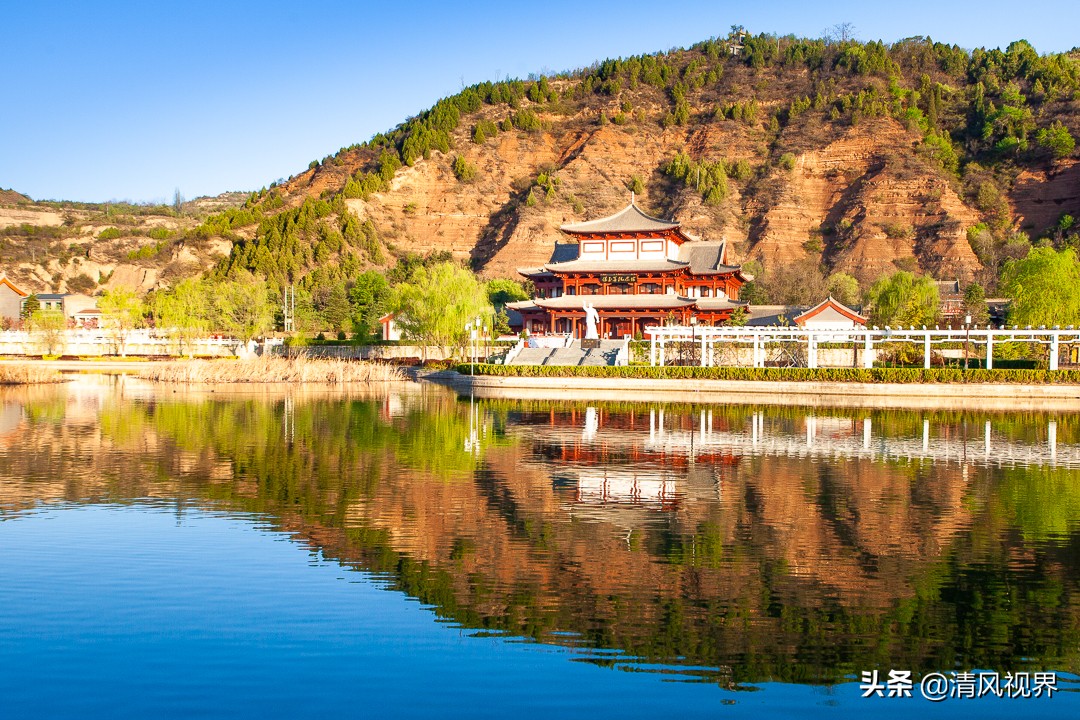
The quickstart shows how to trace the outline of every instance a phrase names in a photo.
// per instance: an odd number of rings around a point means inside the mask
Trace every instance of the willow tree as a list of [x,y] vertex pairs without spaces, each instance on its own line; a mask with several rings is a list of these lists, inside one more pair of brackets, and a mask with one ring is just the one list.
[[213,305],[215,312],[215,324],[245,344],[271,330],[273,326],[273,318],[274,306],[270,299],[269,290],[265,281],[249,272],[243,271],[213,286]]
[[101,311],[105,327],[113,341],[116,353],[122,357],[126,357],[126,347],[128,339],[132,331],[143,324],[143,318],[145,311],[145,306],[141,298],[128,288],[118,287],[104,293],[98,301],[98,306]]
[[50,356],[57,356],[61,354],[66,344],[67,321],[62,312],[54,309],[42,309],[40,307],[31,313],[25,322],[27,329],[38,342],[42,349],[44,354]]
[[211,291],[209,283],[193,278],[187,278],[177,283],[173,288],[155,294],[152,305],[152,310],[157,328],[167,333],[180,354],[193,355],[195,342],[208,333],[211,327],[210,307]]
[[927,276],[918,276],[906,271],[899,271],[891,275],[880,279],[872,285],[867,294],[867,301],[871,323],[878,326],[909,326],[932,325],[937,318],[940,300],[936,283]]
[[469,341],[469,332],[465,325],[479,316],[486,324],[493,314],[484,287],[472,272],[454,263],[442,263],[429,267],[418,267],[407,280],[395,287],[391,305],[395,321],[405,338],[424,346],[423,354],[426,361],[426,348],[430,345],[452,348],[456,351],[463,350]]
[[1004,295],[1011,300],[1008,313],[1008,322],[1015,325],[1026,326],[1080,324],[1080,295],[1076,292],[1080,284],[1080,263],[1074,250],[1069,247],[1059,252],[1047,246],[1032,248],[1024,259],[1010,260],[1003,269],[1000,287]]

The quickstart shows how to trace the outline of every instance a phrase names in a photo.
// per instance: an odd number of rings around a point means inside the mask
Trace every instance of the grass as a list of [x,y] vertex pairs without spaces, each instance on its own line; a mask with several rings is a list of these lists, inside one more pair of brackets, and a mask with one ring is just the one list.
[[241,360],[226,362],[211,360],[194,360],[160,363],[141,372],[139,376],[153,381],[180,383],[311,383],[334,384],[383,382],[404,380],[404,375],[396,368],[387,364],[316,358],[290,358],[264,357],[251,360]]
[[63,382],[63,378],[57,370],[30,364],[25,365],[0,365],[0,385],[20,385],[58,383]]

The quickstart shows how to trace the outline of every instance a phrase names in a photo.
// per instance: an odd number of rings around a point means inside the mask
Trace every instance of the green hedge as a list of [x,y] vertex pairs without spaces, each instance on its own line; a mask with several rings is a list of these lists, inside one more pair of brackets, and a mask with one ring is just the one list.
[[[666,379],[691,379],[796,382],[816,381],[870,383],[985,383],[1046,384],[1080,384],[1080,370],[1051,371],[1039,369],[972,369],[965,371],[960,368],[880,368],[866,369],[844,368],[760,368],[673,366],[541,366],[476,364],[475,375],[510,377],[592,377]],[[470,365],[462,364],[454,368],[461,374],[470,375]]]

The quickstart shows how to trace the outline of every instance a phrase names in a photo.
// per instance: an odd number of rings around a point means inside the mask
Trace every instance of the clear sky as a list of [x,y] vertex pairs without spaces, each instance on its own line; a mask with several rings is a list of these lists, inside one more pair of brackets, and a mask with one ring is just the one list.
[[817,37],[836,23],[853,23],[857,39],[891,41],[919,34],[965,47],[1004,47],[1014,39],[1027,39],[1042,53],[1068,50],[1080,44],[1080,3],[924,0],[878,1],[701,0],[693,2],[481,1],[468,3],[262,0],[157,2],[35,0],[8,3],[1,15],[0,187],[16,189],[36,199],[152,201],[171,198],[176,187],[188,198],[234,190],[253,190],[307,168],[309,162],[390,128],[464,86],[486,80],[578,68],[602,59],[686,46],[742,24],[751,31]]

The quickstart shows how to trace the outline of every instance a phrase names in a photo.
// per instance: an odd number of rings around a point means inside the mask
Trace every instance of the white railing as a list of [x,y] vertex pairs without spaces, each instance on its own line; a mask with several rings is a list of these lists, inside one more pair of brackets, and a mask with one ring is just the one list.
[[503,364],[509,365],[521,352],[526,346],[526,339],[519,339],[517,343],[508,351],[503,360]]
[[[1024,342],[1049,346],[1049,370],[1059,369],[1061,346],[1080,344],[1080,328],[1034,328],[979,327],[963,328],[830,328],[766,327],[654,326],[645,328],[644,335],[650,338],[650,365],[667,365],[667,347],[674,343],[691,343],[695,350],[700,344],[700,366],[723,365],[723,353],[718,351],[717,344],[752,350],[749,363],[754,367],[765,367],[768,349],[789,347],[805,354],[798,364],[811,368],[819,367],[824,343],[848,353],[864,368],[871,368],[882,343],[910,343],[923,345],[923,367],[930,368],[933,347],[949,344],[971,344],[984,350],[986,368],[992,368],[995,342]],[[736,352],[736,366],[741,354]]]
[[530,440],[571,444],[586,442],[617,449],[635,448],[660,455],[696,458],[712,454],[743,456],[819,457],[824,459],[927,460],[934,462],[1004,466],[1026,466],[1049,465],[1080,468],[1080,445],[1057,441],[1058,423],[1050,418],[1030,440],[1011,438],[993,429],[994,420],[988,419],[965,426],[963,433],[954,425],[935,426],[929,418],[923,418],[921,432],[908,435],[875,433],[871,417],[860,418],[806,415],[802,420],[802,432],[796,431],[798,420],[794,425],[778,422],[766,412],[755,412],[742,425],[725,422],[714,431],[713,410],[700,410],[689,414],[689,427],[684,422],[686,414],[666,412],[662,406],[650,408],[647,434],[643,423],[635,424],[633,431],[624,427],[606,428],[587,407],[584,423],[561,426],[522,426],[515,432],[527,434]]
[[[122,338],[106,329],[75,329],[64,332],[61,340],[53,346],[60,354],[86,356],[119,355],[121,348],[126,355],[180,355],[177,341],[161,331],[143,329],[128,331]],[[0,331],[0,355],[42,355],[46,350],[44,340],[39,334],[27,331]],[[185,344],[184,351],[200,355],[235,356],[244,344],[235,338],[218,336],[198,339]],[[266,344],[273,344],[273,339]]]

